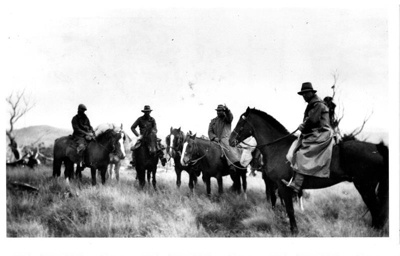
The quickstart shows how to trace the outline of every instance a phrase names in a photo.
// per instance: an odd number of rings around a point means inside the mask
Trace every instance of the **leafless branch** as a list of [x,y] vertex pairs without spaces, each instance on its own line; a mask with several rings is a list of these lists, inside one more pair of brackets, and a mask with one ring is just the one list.
[[18,146],[13,133],[14,131],[14,126],[16,122],[36,105],[30,98],[31,97],[26,97],[25,92],[25,88],[24,90],[16,93],[12,92],[7,98],[6,96],[6,101],[10,107],[10,111],[9,112],[10,116],[9,123],[10,127],[6,131],[6,135],[10,141],[9,145],[17,160],[20,156],[18,150]]

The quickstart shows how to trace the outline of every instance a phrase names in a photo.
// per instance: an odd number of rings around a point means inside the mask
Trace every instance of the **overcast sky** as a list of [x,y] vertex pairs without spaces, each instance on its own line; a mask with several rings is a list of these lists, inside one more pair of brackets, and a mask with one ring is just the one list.
[[202,8],[174,9],[164,8],[158,9],[148,8],[144,9],[111,9],[94,12],[60,13],[42,11],[39,15],[22,15],[17,11],[10,11],[10,26],[6,28],[5,56],[8,61],[2,79],[8,96],[12,91],[24,90],[36,102],[36,106],[17,123],[17,128],[42,124],[71,129],[71,119],[76,113],[78,104],[83,103],[88,107],[87,114],[93,126],[106,122],[123,123],[126,130],[130,130],[132,123],[141,115],[144,105],[150,105],[162,136],[168,133],[170,127],[181,127],[185,132],[189,130],[206,135],[209,121],[216,116],[217,104],[225,104],[232,109],[234,117],[232,128],[236,125],[238,118],[248,106],[255,107],[272,115],[290,131],[295,130],[302,120],[306,102],[297,94],[303,82],[312,82],[320,97],[332,95],[333,74],[338,74],[336,101],[344,115],[341,125],[343,130],[352,130],[360,126],[365,118],[371,115],[364,130],[371,131],[387,131],[390,123],[388,94],[388,14],[386,8],[316,8],[208,9]]

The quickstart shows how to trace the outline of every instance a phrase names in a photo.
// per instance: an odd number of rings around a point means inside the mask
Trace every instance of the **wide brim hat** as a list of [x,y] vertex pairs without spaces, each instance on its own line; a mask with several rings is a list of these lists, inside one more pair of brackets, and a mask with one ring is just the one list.
[[219,105],[218,105],[217,109],[214,110],[218,111],[224,111],[225,109],[223,105],[221,104]]
[[145,105],[143,110],[140,110],[145,113],[146,112],[151,112],[152,110],[149,105]]
[[307,92],[314,92],[314,93],[318,91],[314,90],[312,84],[310,82],[306,82],[302,84],[301,91],[298,92],[299,95],[301,95]]

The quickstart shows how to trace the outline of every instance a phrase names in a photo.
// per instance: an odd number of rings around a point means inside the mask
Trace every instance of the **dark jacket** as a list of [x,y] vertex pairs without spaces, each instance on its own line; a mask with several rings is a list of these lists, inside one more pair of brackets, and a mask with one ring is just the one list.
[[78,113],[78,114],[74,116],[71,122],[72,123],[73,131],[73,136],[82,138],[86,136],[88,132],[89,133],[93,134],[93,129],[87,116],[83,113]]
[[149,117],[148,119],[143,115],[136,120],[131,127],[132,132],[137,136],[139,136],[138,132],[136,131],[136,127],[140,126],[139,127],[140,134],[142,135],[144,134],[146,130],[153,129],[151,130],[155,133],[157,133],[157,127],[156,122],[154,118],[150,116]]
[[303,120],[304,128],[301,132],[305,134],[309,133],[315,130],[321,131],[324,130],[329,129],[331,128],[330,123],[329,110],[328,108],[320,98],[316,95],[314,95],[314,97],[309,102],[305,111]]
[[222,139],[223,138],[229,138],[229,137],[231,133],[231,124],[233,119],[233,115],[229,109],[225,109],[225,117],[222,118],[218,117],[212,119],[209,125],[208,134],[210,140],[212,140],[216,138]]

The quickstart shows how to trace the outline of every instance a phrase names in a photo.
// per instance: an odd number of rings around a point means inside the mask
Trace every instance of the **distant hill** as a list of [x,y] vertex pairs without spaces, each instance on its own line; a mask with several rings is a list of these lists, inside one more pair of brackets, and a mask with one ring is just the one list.
[[[44,146],[49,146],[54,144],[55,139],[64,136],[72,134],[72,130],[58,128],[46,125],[39,125],[37,126],[31,126],[15,130],[14,132],[16,140],[19,146],[23,146],[30,145],[34,142],[36,146],[39,143],[44,143]],[[7,139],[7,146],[8,144],[8,137]]]

